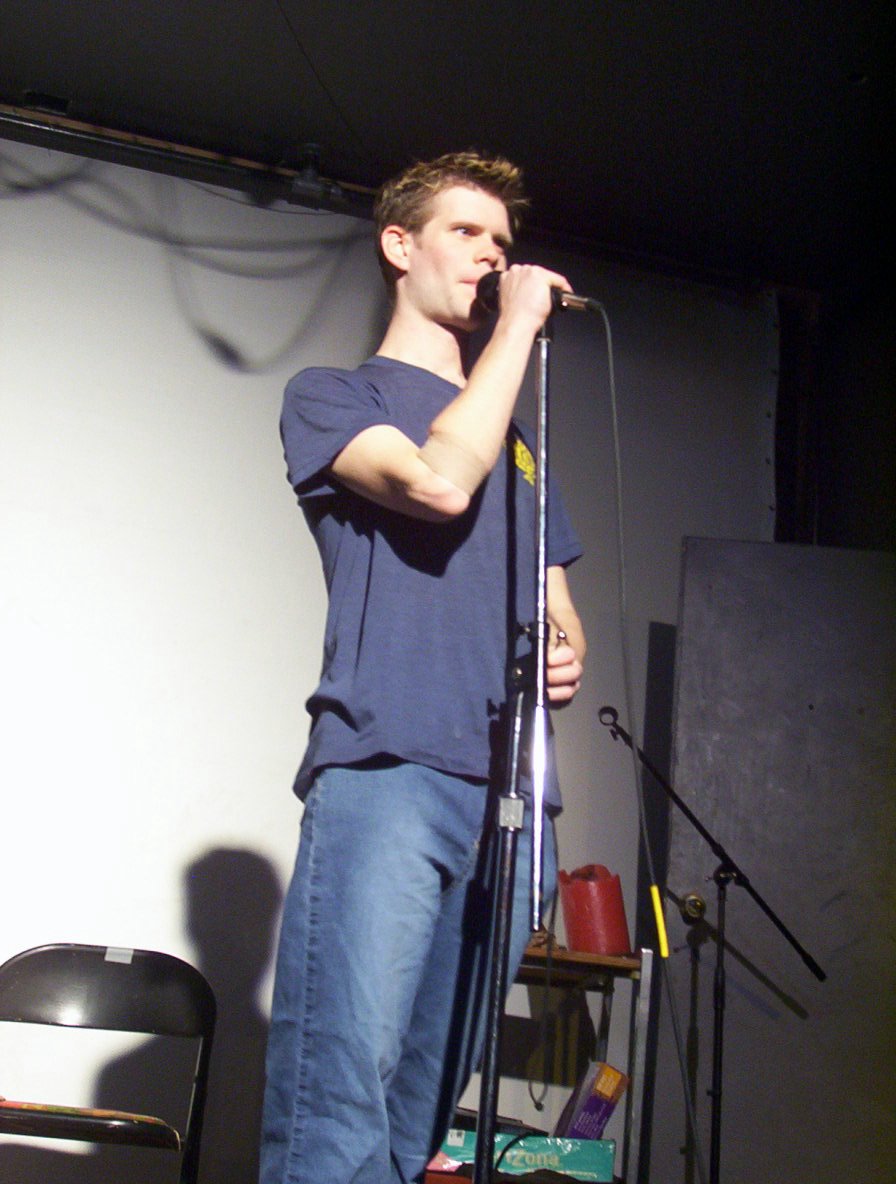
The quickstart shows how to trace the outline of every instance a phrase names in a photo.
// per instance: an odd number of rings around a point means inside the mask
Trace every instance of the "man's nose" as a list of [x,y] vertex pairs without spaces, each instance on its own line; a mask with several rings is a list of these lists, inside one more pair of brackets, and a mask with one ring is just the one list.
[[483,236],[480,247],[479,254],[479,259],[484,262],[488,262],[494,269],[503,257],[503,249],[489,236]]

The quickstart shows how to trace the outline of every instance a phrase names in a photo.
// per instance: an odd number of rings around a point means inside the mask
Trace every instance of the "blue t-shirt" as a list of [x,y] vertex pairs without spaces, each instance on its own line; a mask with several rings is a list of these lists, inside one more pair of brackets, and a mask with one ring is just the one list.
[[[320,683],[306,704],[312,720],[308,747],[295,781],[295,791],[304,798],[316,770],[331,764],[346,765],[382,756],[424,764],[460,776],[487,780],[504,748],[496,726],[504,700],[509,643],[524,653],[530,644],[518,639],[517,623],[531,624],[535,614],[534,465],[530,437],[514,424],[503,455],[463,515],[444,523],[425,522],[381,507],[343,487],[327,470],[335,457],[362,430],[381,423],[395,426],[422,447],[433,419],[459,392],[455,385],[419,367],[375,356],[353,371],[311,368],[295,376],[286,387],[281,425],[288,475],[319,549],[328,592],[328,609]],[[555,488],[549,489],[548,566],[569,564],[582,553]]]

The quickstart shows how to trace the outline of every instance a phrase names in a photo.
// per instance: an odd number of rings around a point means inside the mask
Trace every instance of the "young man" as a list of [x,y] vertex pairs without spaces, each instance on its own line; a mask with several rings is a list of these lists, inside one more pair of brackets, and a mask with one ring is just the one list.
[[[376,208],[380,260],[395,306],[378,353],[355,371],[310,369],[287,386],[281,424],[290,479],[321,553],[329,597],[321,682],[309,701],[312,734],[294,787],[305,803],[299,855],[284,910],[269,1044],[261,1184],[404,1184],[422,1179],[426,1163],[439,1146],[478,1054],[487,979],[495,794],[501,792],[506,670],[521,644],[518,626],[534,619],[534,496],[531,450],[511,417],[536,334],[551,311],[551,288],[570,289],[565,277],[536,266],[508,266],[507,254],[523,203],[519,170],[505,161],[458,153],[412,168],[382,189]],[[585,643],[563,570],[580,551],[556,493],[551,494],[548,558],[548,698],[557,705],[570,701],[579,687]],[[528,937],[531,808],[518,847],[510,974],[514,974]],[[499,313],[488,343],[468,370],[469,334],[480,322],[475,285],[489,271],[501,272]],[[552,829],[546,831],[544,883],[552,893],[557,869]]]

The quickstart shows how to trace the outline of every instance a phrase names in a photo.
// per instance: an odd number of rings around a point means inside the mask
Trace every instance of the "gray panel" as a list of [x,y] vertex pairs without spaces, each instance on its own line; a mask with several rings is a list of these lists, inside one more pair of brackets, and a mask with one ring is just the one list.
[[[673,784],[795,936],[828,974],[820,983],[743,888],[729,888],[727,914],[727,995],[721,1180],[831,1183],[858,1175],[867,1184],[893,1180],[895,1091],[894,1087],[896,939],[894,694],[896,567],[893,556],[819,548],[692,539],[685,542],[676,691]],[[675,905],[666,906],[673,954],[667,964],[687,1041],[705,1160],[709,1159],[709,1099],[713,1022],[712,996],[717,902],[711,876],[719,861],[682,815],[673,810],[668,883],[670,897],[696,891],[707,899],[707,926],[686,928]],[[652,1178],[669,1182],[699,1178],[686,1152],[682,1092],[664,999],[657,1076]]]

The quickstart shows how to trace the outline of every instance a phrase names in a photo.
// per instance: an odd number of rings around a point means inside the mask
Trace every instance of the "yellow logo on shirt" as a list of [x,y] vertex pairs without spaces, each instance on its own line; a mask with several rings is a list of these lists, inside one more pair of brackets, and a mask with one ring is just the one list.
[[535,485],[536,467],[534,457],[524,441],[520,437],[515,437],[513,442],[515,466],[521,471],[525,480],[531,485]]

